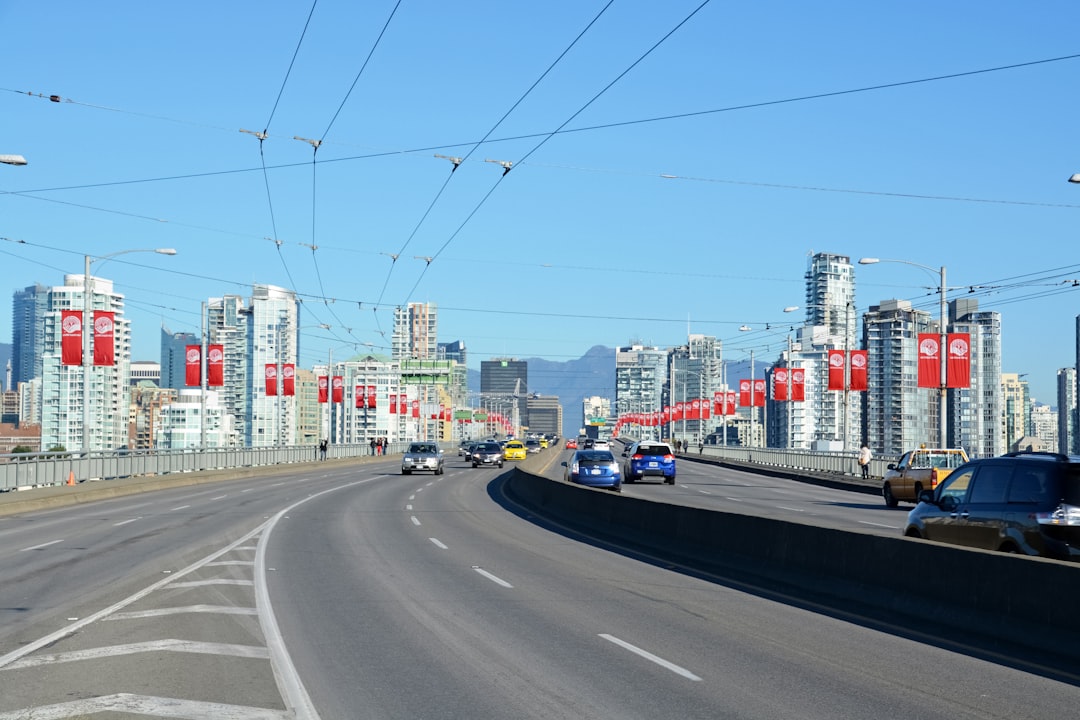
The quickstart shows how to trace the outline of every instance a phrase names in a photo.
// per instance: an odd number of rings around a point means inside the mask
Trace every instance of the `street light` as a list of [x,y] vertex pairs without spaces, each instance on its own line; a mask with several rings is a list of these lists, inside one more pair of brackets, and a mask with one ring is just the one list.
[[[882,262],[891,262],[911,265],[932,273],[939,272],[940,278],[940,285],[939,290],[940,296],[939,343],[940,369],[939,436],[942,447],[949,447],[949,441],[947,437],[947,385],[946,380],[947,366],[946,353],[947,341],[946,322],[947,318],[946,283],[946,268],[943,264],[938,271],[929,266],[905,260],[870,258],[860,258],[859,264],[867,265]],[[1080,174],[1073,176],[1070,181],[1080,182]]]
[[82,328],[83,353],[82,357],[83,375],[83,403],[82,448],[84,452],[88,454],[90,450],[90,373],[93,366],[92,350],[90,342],[91,305],[93,304],[93,278],[91,274],[91,264],[96,261],[105,261],[119,255],[138,252],[151,252],[166,255],[176,255],[176,250],[171,248],[160,248],[156,249],[135,249],[123,250],[99,256],[84,255],[84,290]]

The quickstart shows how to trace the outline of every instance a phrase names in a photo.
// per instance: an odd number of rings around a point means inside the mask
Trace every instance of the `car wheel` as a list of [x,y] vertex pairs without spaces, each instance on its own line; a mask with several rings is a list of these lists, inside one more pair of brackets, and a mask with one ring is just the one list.
[[885,503],[889,508],[894,508],[898,506],[898,501],[894,495],[891,488],[891,484],[885,483],[883,486],[883,495]]
[[674,485],[675,483],[675,478],[673,475],[673,477],[665,479],[665,482],[670,485]]
[[474,463],[473,461],[472,466],[474,468],[478,467],[478,465],[475,461]]
[[498,467],[501,469],[503,466],[504,464],[501,460],[498,464]]
[[402,469],[401,474],[404,475],[410,475],[411,473],[411,471],[404,469]]

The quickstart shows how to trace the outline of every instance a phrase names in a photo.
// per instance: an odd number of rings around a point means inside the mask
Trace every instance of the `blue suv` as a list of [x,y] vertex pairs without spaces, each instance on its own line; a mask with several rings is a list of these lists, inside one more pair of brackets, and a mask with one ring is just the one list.
[[651,441],[641,441],[632,445],[622,453],[627,458],[623,474],[623,480],[627,483],[632,483],[647,476],[659,476],[666,484],[674,484],[676,476],[676,463],[674,451],[671,446],[666,443]]

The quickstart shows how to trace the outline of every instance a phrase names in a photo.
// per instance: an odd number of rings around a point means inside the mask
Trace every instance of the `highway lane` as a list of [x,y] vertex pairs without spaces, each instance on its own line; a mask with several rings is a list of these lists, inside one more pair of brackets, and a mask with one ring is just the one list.
[[413,476],[354,486],[299,504],[277,528],[267,547],[270,592],[285,642],[315,706],[324,718],[779,718],[1043,718],[1075,713],[1079,688],[873,629],[771,597],[652,565],[545,526],[504,502],[497,469],[458,469],[452,461],[444,477]]

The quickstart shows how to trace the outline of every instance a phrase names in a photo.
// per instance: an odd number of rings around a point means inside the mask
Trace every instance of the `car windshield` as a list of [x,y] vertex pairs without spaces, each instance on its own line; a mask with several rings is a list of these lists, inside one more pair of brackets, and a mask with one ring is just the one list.
[[485,443],[479,447],[479,450],[483,452],[498,452],[501,450],[500,446],[496,443]]
[[416,453],[420,454],[425,453],[434,453],[437,451],[435,446],[426,444],[414,444],[410,446],[409,451],[411,453]]

